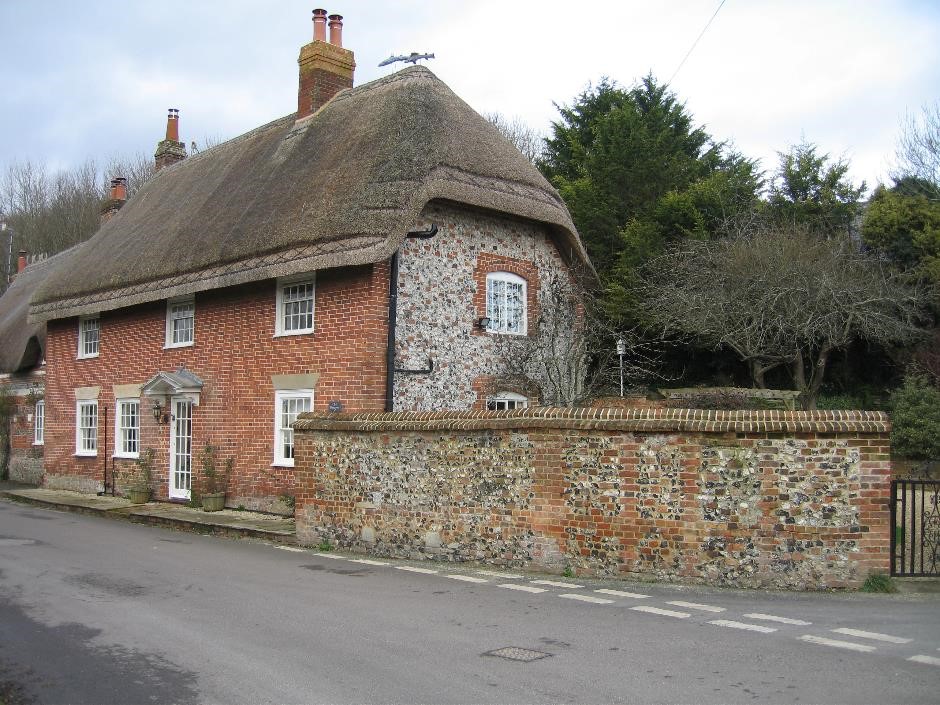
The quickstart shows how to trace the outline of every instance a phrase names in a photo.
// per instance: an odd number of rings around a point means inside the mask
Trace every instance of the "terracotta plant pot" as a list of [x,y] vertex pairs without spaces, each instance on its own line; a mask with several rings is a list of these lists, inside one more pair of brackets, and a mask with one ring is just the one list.
[[146,489],[130,489],[128,492],[129,501],[133,504],[143,504],[148,502],[150,497],[150,488]]
[[224,508],[225,500],[225,492],[218,492],[216,493],[209,493],[201,495],[201,499],[204,511],[210,512],[213,511],[219,511]]

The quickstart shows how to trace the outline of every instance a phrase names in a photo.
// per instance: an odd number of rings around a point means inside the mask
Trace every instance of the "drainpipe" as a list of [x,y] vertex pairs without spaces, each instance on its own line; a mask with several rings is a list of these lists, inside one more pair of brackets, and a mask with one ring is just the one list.
[[[389,300],[388,307],[389,313],[386,358],[387,371],[386,388],[385,411],[390,412],[394,411],[394,397],[395,351],[397,316],[398,283],[400,259],[400,250],[396,250],[391,259],[389,289]],[[407,239],[431,239],[438,233],[438,226],[432,224],[427,230],[417,231],[411,231],[406,234]]]
[[[109,426],[108,415],[108,405],[102,405],[102,410],[104,419],[103,431],[104,429],[104,442],[102,452],[104,465],[103,476],[103,490],[99,495],[107,495],[109,487],[108,480],[108,430]],[[111,490],[110,494],[114,497],[113,471],[112,474],[112,480],[110,488]]]

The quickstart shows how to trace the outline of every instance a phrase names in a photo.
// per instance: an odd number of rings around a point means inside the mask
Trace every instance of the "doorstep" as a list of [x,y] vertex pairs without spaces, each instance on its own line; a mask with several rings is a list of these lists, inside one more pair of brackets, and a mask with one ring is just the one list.
[[12,500],[50,508],[105,517],[202,533],[238,537],[253,537],[286,544],[296,544],[295,519],[250,512],[227,510],[209,513],[197,508],[158,502],[136,505],[125,498],[91,495],[70,491],[39,488],[5,489],[0,495]]

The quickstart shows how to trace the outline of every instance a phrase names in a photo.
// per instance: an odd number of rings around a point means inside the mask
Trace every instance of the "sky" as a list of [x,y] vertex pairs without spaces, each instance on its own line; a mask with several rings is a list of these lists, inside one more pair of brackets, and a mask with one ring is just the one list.
[[667,82],[694,117],[717,140],[725,140],[772,172],[779,152],[804,140],[817,144],[822,152],[850,161],[853,181],[887,182],[901,121],[940,98],[940,2],[909,0],[726,0],[678,73],[679,65],[719,6],[720,0],[639,0],[560,2],[553,0],[404,0],[397,2],[350,0],[332,6],[297,0],[152,0],[139,2],[0,0],[0,91],[0,169],[14,161],[41,163],[52,169],[71,167],[91,157],[104,164],[112,157],[152,152],[165,131],[167,107],[179,108],[181,137],[185,142],[229,139],[296,109],[298,49],[312,38],[311,9],[321,7],[344,16],[343,44],[356,53],[356,86],[388,74],[404,66],[377,67],[390,53],[433,52],[437,57],[424,63],[477,111],[516,117],[545,134],[558,116],[555,104],[571,104],[582,91],[605,76],[627,88],[650,72],[661,82]]

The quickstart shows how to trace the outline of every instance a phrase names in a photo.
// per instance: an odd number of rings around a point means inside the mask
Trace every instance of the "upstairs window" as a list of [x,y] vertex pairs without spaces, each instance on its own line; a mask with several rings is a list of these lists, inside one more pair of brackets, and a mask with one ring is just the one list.
[[165,344],[166,348],[190,346],[194,344],[194,317],[195,307],[193,298],[178,300],[168,302],[166,328],[166,340]]
[[285,390],[276,392],[275,419],[275,450],[274,465],[294,466],[294,446],[293,425],[298,415],[311,410],[313,398],[313,390]]
[[34,445],[44,445],[44,401],[41,400],[36,402],[34,410]]
[[491,411],[520,409],[528,407],[528,399],[524,396],[511,392],[501,392],[487,399],[487,409]]
[[139,458],[140,432],[140,404],[139,399],[117,399],[116,403],[115,424],[115,457],[134,458]]
[[277,296],[277,316],[276,335],[293,335],[313,332],[314,326],[314,283],[312,279],[283,282],[278,281]]
[[520,276],[507,272],[495,272],[487,275],[486,284],[486,316],[489,320],[487,332],[520,335],[527,335],[527,281]]
[[78,359],[98,357],[99,353],[100,329],[100,319],[97,315],[79,318],[78,353]]
[[89,456],[97,455],[98,400],[76,402],[76,455]]

